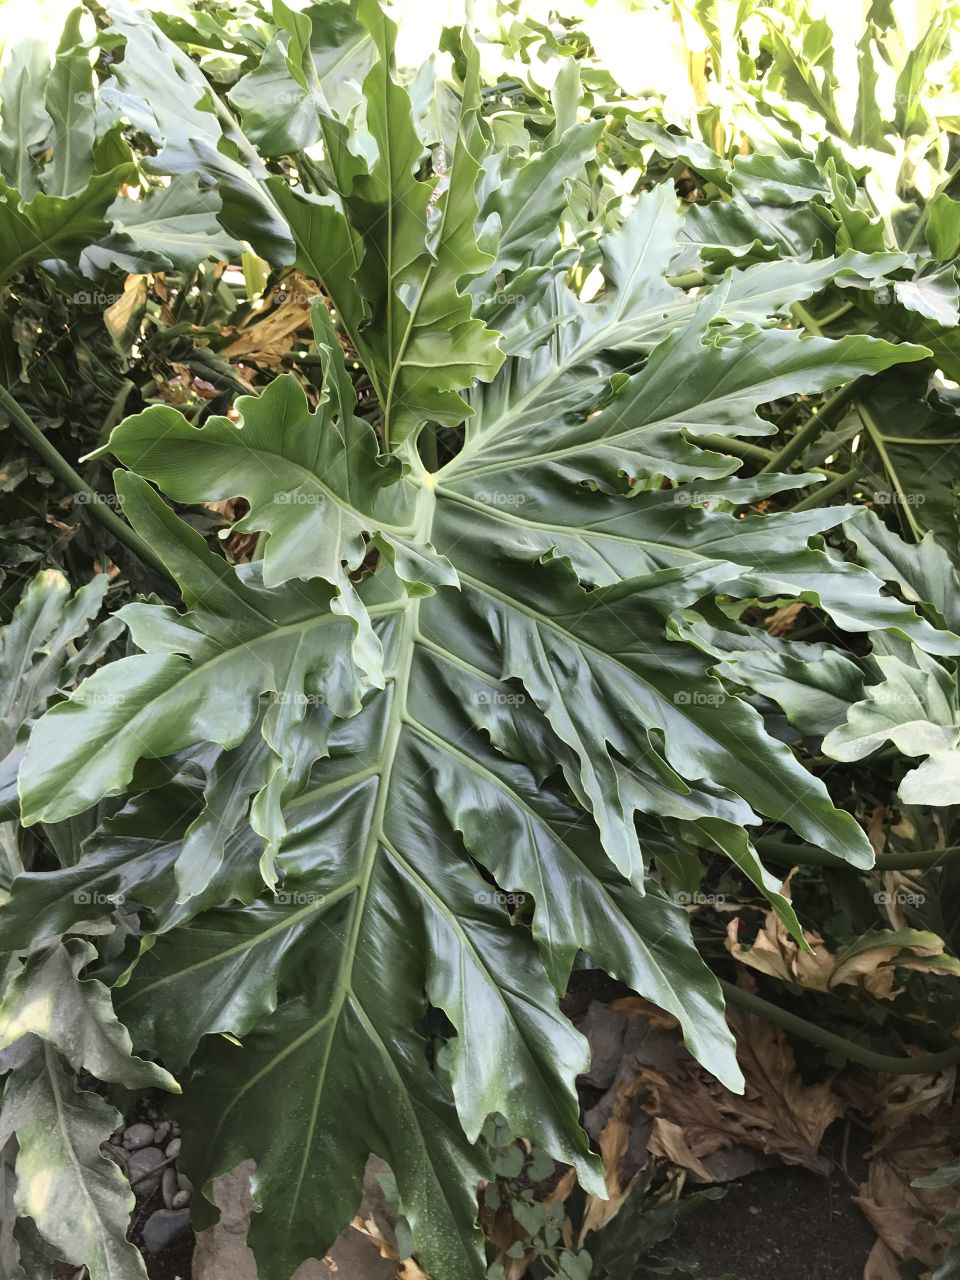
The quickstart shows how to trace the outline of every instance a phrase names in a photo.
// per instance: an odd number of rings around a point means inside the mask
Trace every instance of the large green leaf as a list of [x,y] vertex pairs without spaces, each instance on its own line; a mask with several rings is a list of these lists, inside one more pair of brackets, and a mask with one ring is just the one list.
[[86,633],[92,620],[100,609],[108,584],[105,574],[94,577],[72,597],[66,576],[54,570],[41,570],[28,586],[17,606],[11,621],[0,633],[0,759],[12,749],[22,725],[43,710],[52,695],[74,683],[81,668],[100,657],[105,646],[117,628],[106,624],[95,633],[87,650],[71,654],[68,647]]
[[314,325],[326,377],[318,412],[310,413],[302,387],[292,374],[276,379],[260,398],[242,397],[237,401],[240,428],[225,418],[211,418],[197,433],[176,410],[158,406],[127,420],[114,432],[108,447],[130,468],[157,481],[172,498],[187,502],[244,495],[252,509],[235,528],[268,533],[262,579],[268,588],[298,578],[322,578],[337,589],[335,609],[353,619],[358,633],[353,646],[358,666],[371,682],[382,684],[382,651],[350,577],[368,555],[368,539],[374,536],[413,595],[428,592],[436,585],[456,583],[455,571],[417,533],[417,514],[422,490],[403,471],[398,458],[380,459],[374,431],[355,415],[355,396],[334,331],[323,304],[314,303]]
[[133,1090],[156,1086],[179,1091],[175,1081],[163,1068],[131,1056],[131,1043],[125,1028],[115,1019],[109,989],[96,979],[79,979],[80,971],[97,956],[93,946],[77,938],[36,950],[7,985],[0,1007],[0,1048],[6,1048],[24,1035],[36,1035],[58,1049],[76,1071],[86,1070],[100,1080],[118,1082]]
[[45,107],[53,124],[50,160],[42,175],[43,188],[48,195],[67,196],[75,194],[84,188],[93,174],[94,163],[95,105],[93,70],[89,48],[82,40],[80,26],[82,10],[78,8],[70,14],[65,25],[45,91]]
[[49,72],[49,60],[44,43],[36,39],[25,39],[15,45],[6,61],[0,84],[0,173],[5,183],[19,191],[27,201],[40,191],[41,152],[51,130],[52,122],[43,105],[42,86]]
[[896,585],[906,600],[918,605],[931,615],[936,623],[960,631],[960,578],[947,552],[929,529],[919,544],[907,543],[886,527],[873,511],[863,511],[845,526],[845,533],[856,546],[858,561],[879,577]]
[[[496,259],[467,286],[477,311],[489,324],[503,331],[508,350],[515,331],[522,335],[531,322],[530,304],[537,300],[554,276],[553,261],[561,247],[560,224],[568,203],[568,186],[595,152],[602,126],[595,123],[574,123],[546,146],[535,150],[520,163],[510,147],[492,153],[484,163],[478,191],[482,240],[495,246]],[[555,235],[545,235],[545,228],[557,226]]]
[[[664,185],[642,196],[620,228],[600,242],[605,287],[597,298],[585,303],[558,278],[538,307],[519,308],[510,330],[514,345],[522,345],[522,355],[509,361],[506,372],[488,386],[477,388],[470,399],[476,415],[467,422],[467,454],[480,446],[481,439],[520,436],[550,421],[550,415],[569,416],[578,421],[606,395],[605,380],[645,355],[674,330],[688,326],[696,314],[699,331],[704,337],[714,316],[734,324],[765,325],[795,302],[818,292],[833,280],[867,283],[896,268],[902,256],[849,253],[812,263],[763,263],[730,274],[706,297],[670,285],[665,278],[679,248],[684,223],[671,189]],[[771,429],[755,424],[748,434],[760,434]],[[689,332],[685,342],[694,349],[699,339]],[[782,343],[792,345],[796,335],[783,334]],[[683,380],[677,380],[676,395],[684,395]],[[757,346],[762,340],[754,335],[748,340]]]
[[[130,780],[138,759],[168,755],[184,746],[211,740],[230,747],[242,741],[259,712],[260,695],[271,689],[276,695],[261,728],[270,748],[252,788],[259,803],[259,828],[269,844],[263,868],[268,876],[273,854],[283,831],[272,799],[297,764],[297,730],[310,704],[320,700],[345,717],[359,709],[360,686],[350,654],[350,623],[329,610],[330,589],[297,587],[283,603],[259,586],[240,582],[225,563],[205,550],[201,539],[162,505],[155,519],[168,523],[168,558],[183,570],[184,598],[194,609],[182,618],[168,608],[139,604],[127,605],[122,613],[144,654],[121,660],[86,680],[75,702],[60,703],[56,713],[74,720],[73,727],[86,736],[78,721],[91,712],[100,727],[81,748],[85,763],[76,776],[73,798],[59,797],[58,770],[81,746],[64,718],[58,753],[29,781],[33,765],[20,772],[28,814],[54,822],[121,790]],[[127,475],[119,486],[122,495],[138,491],[144,484]],[[316,754],[324,752],[323,741],[316,742]],[[288,773],[277,770],[285,759]]]
[[789,723],[801,734],[820,737],[845,721],[849,705],[863,697],[863,674],[854,660],[831,645],[796,642],[776,638],[759,628],[720,629],[696,620],[689,625],[681,622],[680,627],[687,638],[718,659],[715,673],[734,686],[749,690],[778,705]]
[[893,654],[876,654],[874,659],[884,680],[866,688],[866,698],[850,707],[845,724],[837,727],[824,739],[823,750],[828,756],[845,761],[862,759],[889,741],[904,755],[927,757],[921,764],[907,772],[898,786],[899,795],[906,804],[946,806],[960,802],[960,704],[955,677],[916,647],[906,659]]
[[146,1270],[140,1252],[125,1237],[134,1196],[118,1166],[100,1154],[100,1147],[123,1118],[96,1093],[78,1091],[54,1050],[39,1040],[27,1061],[8,1074],[4,1091],[0,1131],[0,1144],[15,1130],[19,1145],[15,1168],[17,1183],[15,1202],[19,1214],[31,1217],[61,1259],[88,1268],[92,1280],[145,1280]]
[[328,147],[344,145],[339,123],[348,117],[361,100],[361,85],[377,54],[371,35],[357,18],[353,4],[329,3],[310,5],[306,10],[294,11],[281,3],[273,5],[278,28],[257,66],[234,85],[227,96],[241,113],[244,130],[263,156],[291,154],[312,147],[322,138]]
[[133,178],[135,171],[131,165],[124,163],[105,173],[95,175],[80,192],[66,197],[52,196],[38,191],[27,203],[22,200],[19,192],[0,180],[0,242],[4,246],[0,255],[0,283],[25,268],[47,260],[60,259],[75,261],[84,249],[110,230],[107,212],[121,184]]
[[265,188],[266,168],[219,100],[213,100],[211,89],[199,68],[145,13],[119,0],[110,0],[111,31],[123,37],[123,58],[111,61],[111,78],[101,86],[101,106],[148,136],[158,152],[144,163],[149,172],[170,175],[202,173],[216,182],[223,205],[221,220],[228,233],[238,239],[249,240],[260,254],[276,264],[291,261],[294,250],[286,225]]
[[479,84],[476,54],[470,57],[456,144],[440,196],[435,198],[433,185],[414,178],[423,147],[414,128],[407,93],[394,82],[391,69],[394,29],[375,0],[360,5],[380,57],[365,82],[366,123],[377,145],[378,160],[369,173],[358,177],[347,206],[359,227],[365,250],[356,281],[375,316],[385,315],[382,330],[365,335],[364,348],[378,375],[387,437],[401,440],[420,415],[456,425],[468,411],[458,391],[478,380],[489,381],[503,361],[493,332],[472,316],[470,299],[458,291],[458,282],[483,270],[491,260],[477,245],[475,226],[478,215],[476,189],[480,166]]
[[475,225],[478,217],[477,186],[483,144],[476,51],[470,52],[455,146],[441,183],[416,177],[425,150],[414,125],[409,94],[395,79],[393,69],[394,26],[376,0],[363,0],[358,10],[377,51],[377,60],[364,80],[365,122],[377,155],[368,170],[344,150],[329,157],[340,194],[306,200],[275,179],[270,188],[287,217],[299,248],[298,265],[322,279],[364,360],[381,402],[386,437],[395,443],[421,427],[424,419],[457,426],[470,411],[459,392],[477,380],[489,381],[503,362],[496,333],[472,315],[471,301],[460,284],[487,269],[492,258],[478,246]]
[[[418,637],[430,604],[457,594],[412,599],[395,591],[384,600],[384,648],[393,658],[388,686],[369,700],[360,715],[331,727],[328,714],[315,707],[298,764],[309,769],[321,732],[330,762],[282,797],[287,833],[277,866],[284,879],[275,903],[203,914],[188,929],[166,932],[142,957],[121,1010],[141,1044],[163,1043],[172,1060],[187,1058],[200,1037],[223,1029],[241,1037],[245,1048],[201,1057],[201,1080],[216,1081],[217,1108],[204,1177],[251,1153],[258,1161],[256,1188],[266,1207],[254,1226],[265,1274],[280,1276],[328,1241],[355,1204],[366,1150],[383,1151],[393,1167],[425,1261],[441,1275],[483,1274],[468,1232],[474,1208],[468,1185],[477,1167],[456,1121],[473,1140],[489,1111],[498,1111],[579,1168],[588,1186],[595,1177],[577,1123],[573,1078],[586,1064],[584,1045],[560,1017],[557,1000],[579,948],[678,1015],[692,1048],[735,1086],[739,1079],[728,1035],[718,1015],[719,992],[691,946],[684,912],[653,893],[645,899],[606,866],[590,822],[536,785],[541,765],[511,764],[485,742],[480,725],[527,718],[531,752],[550,732],[531,704],[497,677]],[[208,556],[144,485],[124,482],[125,510],[182,576],[208,574]],[[439,1092],[412,1032],[423,988],[457,1030],[452,1103]],[[291,1111],[271,1105],[295,1093],[307,1099],[309,1141],[294,1165],[272,1136]],[[511,926],[496,888],[471,866],[468,850],[514,893],[530,892],[536,903],[534,939]],[[161,608],[152,627],[158,644],[179,646],[182,625]],[[186,1101],[210,1119],[214,1102],[202,1082]],[[389,1082],[390,1108],[369,1108],[379,1082]],[[274,611],[281,592],[302,601],[303,585],[273,591]],[[237,692],[233,680],[219,699],[224,710]],[[161,704],[150,720],[173,727]],[[320,963],[325,981],[301,983]],[[185,1020],[183,996],[188,988],[195,994]],[[515,847],[514,865],[496,859]],[[343,1113],[343,1132],[327,1120]],[[42,876],[21,889],[29,897]],[[287,996],[273,1014],[279,987]]]
[[242,246],[220,227],[217,218],[223,206],[217,191],[199,189],[194,175],[176,175],[166,187],[155,188],[137,201],[121,195],[107,208],[106,217],[113,223],[113,233],[85,251],[84,262],[96,269],[104,269],[112,264],[132,273],[169,269],[190,270],[206,258],[228,259],[239,257]]

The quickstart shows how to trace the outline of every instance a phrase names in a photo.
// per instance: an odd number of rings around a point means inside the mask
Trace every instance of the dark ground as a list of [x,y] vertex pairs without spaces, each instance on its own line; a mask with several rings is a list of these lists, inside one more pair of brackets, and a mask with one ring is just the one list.
[[[705,1203],[687,1217],[663,1251],[666,1256],[699,1261],[702,1280],[720,1280],[729,1276],[741,1280],[862,1280],[865,1262],[876,1237],[859,1208],[850,1200],[856,1189],[837,1165],[829,1179],[800,1168],[784,1166],[761,1171],[730,1186],[722,1199]],[[848,1158],[848,1174],[856,1181],[865,1169],[858,1159]],[[641,1268],[633,1280],[654,1280],[655,1273]],[[835,1145],[839,1149],[843,1126],[838,1124]]]
[[171,1246],[158,1255],[145,1254],[146,1267],[150,1280],[191,1280],[192,1274],[191,1262],[194,1246],[194,1233],[190,1231],[185,1233]]

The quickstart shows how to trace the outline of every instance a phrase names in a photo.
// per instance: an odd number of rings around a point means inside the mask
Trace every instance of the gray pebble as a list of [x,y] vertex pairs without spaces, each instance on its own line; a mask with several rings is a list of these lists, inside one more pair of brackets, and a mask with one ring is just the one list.
[[129,1156],[127,1172],[136,1196],[142,1199],[154,1193],[160,1185],[161,1179],[160,1166],[164,1165],[164,1156],[160,1150],[152,1146],[133,1151]]
[[178,1184],[176,1171],[171,1167],[167,1167],[163,1172],[161,1186],[164,1203],[168,1209],[174,1208],[173,1201],[179,1188]]
[[156,1126],[154,1130],[154,1144],[161,1148],[170,1135],[171,1126],[169,1121],[163,1121]]
[[193,1185],[189,1177],[183,1173],[178,1173],[178,1185],[180,1190],[193,1191]]
[[175,1137],[180,1136],[181,1132],[181,1128],[179,1122],[175,1121],[171,1121],[171,1134]]
[[152,1125],[141,1123],[137,1123],[128,1127],[124,1132],[123,1143],[128,1150],[136,1150],[152,1145],[154,1138],[154,1130]]
[[179,1137],[171,1139],[165,1148],[165,1155],[169,1158],[173,1158],[177,1156],[181,1149],[181,1139]]
[[172,1206],[175,1210],[184,1208],[189,1204],[191,1197],[191,1192],[186,1190],[181,1190],[173,1197]]
[[145,1222],[142,1233],[144,1247],[151,1253],[159,1253],[175,1241],[189,1226],[189,1211],[184,1208],[175,1211],[161,1209],[154,1212]]

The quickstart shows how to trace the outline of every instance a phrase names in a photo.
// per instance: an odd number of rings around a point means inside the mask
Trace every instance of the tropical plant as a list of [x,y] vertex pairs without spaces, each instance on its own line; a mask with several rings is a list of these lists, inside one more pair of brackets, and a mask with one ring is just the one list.
[[[7,299],[68,331],[102,289],[107,321],[74,346],[0,331],[8,358],[0,404],[23,441],[11,488],[28,485],[29,565],[47,555],[71,573],[34,576],[4,633],[0,664],[8,679],[0,878],[2,1178],[21,1221],[0,1243],[9,1275],[34,1275],[51,1255],[89,1269],[91,1280],[144,1276],[142,1258],[125,1237],[132,1196],[100,1149],[137,1093],[165,1089],[187,1136],[183,1159],[198,1188],[252,1156],[257,1205],[250,1238],[263,1280],[286,1280],[306,1256],[320,1256],[356,1210],[368,1154],[388,1161],[419,1260],[435,1280],[486,1275],[476,1185],[494,1173],[482,1135],[492,1116],[603,1194],[601,1165],[579,1123],[576,1084],[589,1052],[560,1005],[575,963],[602,969],[677,1018],[690,1052],[731,1089],[743,1084],[719,982],[697,949],[680,897],[699,889],[705,851],[763,898],[800,947],[807,945],[793,906],[757,851],[763,824],[862,871],[874,853],[849,800],[820,778],[825,754],[853,763],[885,740],[931,759],[898,784],[905,803],[930,803],[923,778],[955,776],[960,608],[946,542],[956,511],[942,472],[935,520],[906,519],[909,547],[863,506],[909,489],[876,406],[908,395],[919,433],[940,451],[956,311],[953,222],[943,118],[917,108],[864,119],[856,139],[834,111],[835,68],[811,47],[797,65],[785,22],[827,39],[796,10],[745,29],[738,72],[705,4],[697,9],[727,90],[739,74],[755,97],[682,115],[667,94],[616,91],[573,23],[499,22],[519,78],[510,88],[488,74],[497,40],[452,27],[414,80],[396,68],[396,26],[377,0],[156,15],[109,0],[89,34],[72,15],[53,63],[30,41],[14,48],[1,85]],[[915,91],[952,38],[945,18],[910,52],[876,16],[860,61],[861,103],[871,100],[880,57]],[[77,503],[99,539],[54,554],[45,535],[45,487]],[[901,141],[895,185],[869,196],[862,147],[883,153],[888,134]],[[815,618],[813,638],[783,639],[767,623],[793,604]],[[923,725],[892,723],[873,679],[921,711]],[[98,369],[79,421],[69,413],[73,369]],[[904,183],[921,183],[914,214],[888,211]],[[229,557],[209,538],[214,510],[229,527]],[[730,155],[747,110],[755,151]],[[110,617],[82,639],[110,585]]]

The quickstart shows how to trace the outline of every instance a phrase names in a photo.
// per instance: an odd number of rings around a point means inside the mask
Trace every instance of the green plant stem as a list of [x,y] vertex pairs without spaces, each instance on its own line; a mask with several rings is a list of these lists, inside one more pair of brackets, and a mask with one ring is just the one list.
[[424,429],[418,442],[421,446],[421,454],[427,471],[433,473],[439,471],[438,448],[436,430],[428,423]]
[[819,487],[806,498],[795,504],[791,509],[797,511],[813,508],[823,505],[826,500],[847,489],[851,483],[858,477],[862,469],[862,464],[858,464],[849,471],[824,485]]
[[854,302],[846,302],[825,316],[820,318],[819,323],[821,328],[833,322],[837,319],[853,310],[855,306]]
[[17,430],[46,464],[75,494],[84,496],[91,514],[118,541],[122,543],[143,562],[167,579],[171,577],[160,559],[143,539],[103,501],[100,496],[64,458],[17,402],[5,387],[0,386],[0,406],[9,416]]
[[723,435],[699,436],[699,443],[706,447],[731,453],[748,458],[765,461],[772,459],[775,455],[773,451],[746,441]]
[[726,1001],[813,1043],[837,1053],[847,1060],[875,1071],[896,1075],[921,1074],[937,1071],[960,1062],[960,1042],[942,1052],[925,1054],[915,1057],[900,1057],[881,1053],[865,1048],[724,980],[719,979]]
[[[824,850],[808,845],[792,844],[774,837],[761,837],[755,841],[757,850],[775,862],[800,865],[826,866],[849,870],[853,869],[849,863]],[[876,870],[898,870],[925,869],[960,858],[960,846],[950,846],[943,849],[930,849],[877,855],[875,864]]]
[[792,305],[791,311],[795,319],[814,336],[822,336],[822,330],[820,325],[806,308],[798,303]]
[[[736,438],[722,435],[697,436],[698,443],[705,447],[760,461],[768,462],[776,457],[775,451]],[[831,480],[840,479],[840,473],[823,467],[814,467],[810,470]]]
[[886,448],[886,443],[878,425],[872,415],[862,403],[858,403],[857,410],[862,423],[900,500],[899,508],[906,520],[912,535],[918,543],[923,540],[924,532],[914,517],[908,498],[901,485],[899,477]]
[[786,470],[819,435],[824,428],[836,416],[837,412],[846,406],[855,394],[859,380],[854,380],[834,393],[821,407],[817,412],[812,414],[805,424],[761,470],[765,472]]
[[671,286],[684,289],[699,286],[706,283],[707,278],[701,271],[689,271],[678,275],[667,275],[666,280]]
[[514,80],[505,80],[490,86],[482,87],[480,91],[482,96],[486,98],[495,96],[504,93],[527,89],[520,81]]

